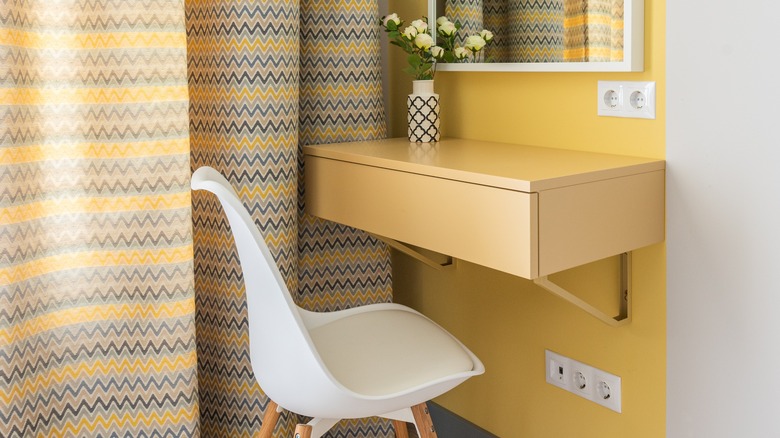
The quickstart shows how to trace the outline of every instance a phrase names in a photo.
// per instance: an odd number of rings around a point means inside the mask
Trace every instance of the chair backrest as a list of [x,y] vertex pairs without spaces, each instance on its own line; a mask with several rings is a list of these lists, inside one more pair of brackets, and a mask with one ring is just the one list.
[[216,195],[221,203],[229,221],[239,255],[246,291],[251,363],[255,376],[265,393],[281,406],[286,407],[289,390],[303,383],[329,387],[331,379],[314,347],[295,303],[261,234],[234,190],[223,176],[213,168],[201,167],[193,173],[191,186],[195,190],[206,190]]

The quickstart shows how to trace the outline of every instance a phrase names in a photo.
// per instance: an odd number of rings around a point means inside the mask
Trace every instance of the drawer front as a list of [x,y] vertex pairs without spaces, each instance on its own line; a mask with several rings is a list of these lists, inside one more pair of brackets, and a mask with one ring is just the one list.
[[425,248],[461,259],[526,278],[535,278],[538,274],[538,232],[537,194],[514,191],[310,156],[305,156],[306,210],[309,214],[364,230],[382,236]]
[[542,191],[539,196],[539,276],[546,275],[663,241],[665,221],[664,204],[664,172],[662,170]]

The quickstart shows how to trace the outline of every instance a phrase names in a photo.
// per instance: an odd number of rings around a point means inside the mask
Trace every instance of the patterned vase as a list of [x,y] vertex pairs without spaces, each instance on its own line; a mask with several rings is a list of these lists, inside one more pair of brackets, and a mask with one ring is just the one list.
[[433,80],[417,80],[413,82],[413,93],[409,95],[407,100],[408,112],[407,116],[408,126],[408,138],[410,142],[419,143],[429,143],[440,141],[439,96],[433,92]]

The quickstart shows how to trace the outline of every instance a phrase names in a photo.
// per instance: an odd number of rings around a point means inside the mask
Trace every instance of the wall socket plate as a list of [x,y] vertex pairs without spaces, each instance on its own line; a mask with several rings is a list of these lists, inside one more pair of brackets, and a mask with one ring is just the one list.
[[603,81],[598,81],[598,87],[597,115],[602,116],[652,119],[656,119],[656,103],[655,82]]
[[622,382],[620,377],[545,349],[545,362],[546,382],[619,413],[622,413]]

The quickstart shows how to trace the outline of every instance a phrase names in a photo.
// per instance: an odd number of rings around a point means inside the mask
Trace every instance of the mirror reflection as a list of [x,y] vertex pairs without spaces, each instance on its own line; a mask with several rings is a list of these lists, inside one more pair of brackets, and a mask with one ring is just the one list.
[[547,63],[570,62],[622,62],[624,43],[624,0],[437,0],[437,16],[446,15],[452,22],[459,21],[462,27],[459,33],[460,45],[466,35],[478,33],[484,28],[492,31],[496,40],[486,48],[484,61],[496,63]]

